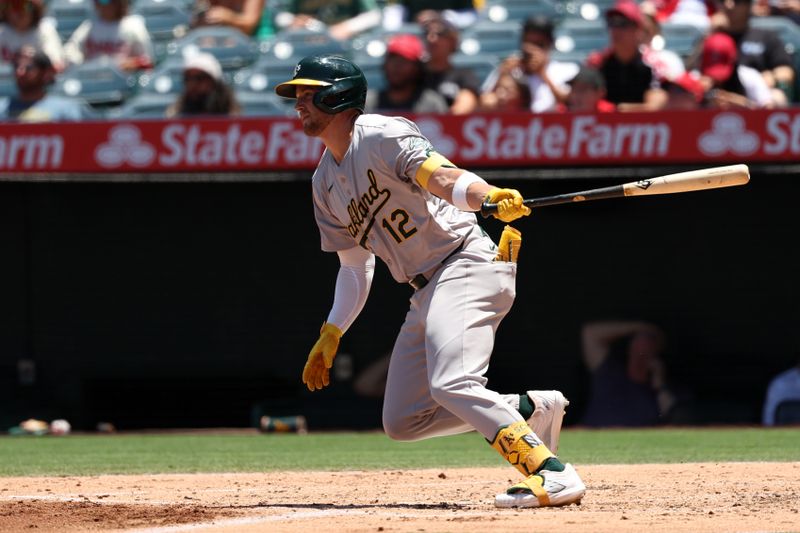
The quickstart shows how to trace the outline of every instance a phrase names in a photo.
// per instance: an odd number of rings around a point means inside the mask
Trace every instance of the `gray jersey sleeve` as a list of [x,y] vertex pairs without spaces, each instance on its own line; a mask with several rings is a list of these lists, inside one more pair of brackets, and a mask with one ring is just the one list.
[[422,165],[434,151],[432,144],[425,138],[414,123],[404,118],[396,117],[388,129],[381,143],[382,157],[387,163],[399,179],[408,182],[413,182],[417,172]]

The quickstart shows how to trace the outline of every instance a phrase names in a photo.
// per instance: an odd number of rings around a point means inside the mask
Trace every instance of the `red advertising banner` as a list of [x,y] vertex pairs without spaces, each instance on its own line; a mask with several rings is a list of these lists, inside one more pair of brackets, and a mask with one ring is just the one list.
[[[477,114],[466,116],[420,115],[412,117],[438,150],[463,167],[584,166],[589,165],[711,163],[790,162],[800,157],[800,108],[765,111],[705,111],[658,113],[554,114]],[[272,171],[313,170],[324,148],[319,139],[305,137],[298,121],[291,119],[172,120],[41,124],[0,124],[0,174],[109,173]]]

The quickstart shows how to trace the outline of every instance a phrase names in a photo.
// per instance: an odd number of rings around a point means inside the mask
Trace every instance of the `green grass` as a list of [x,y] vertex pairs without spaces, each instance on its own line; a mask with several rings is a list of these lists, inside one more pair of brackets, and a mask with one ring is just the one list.
[[[0,437],[0,476],[113,474],[189,472],[252,472],[286,470],[397,469],[473,466],[500,466],[505,462],[475,433],[411,443],[394,442],[378,432],[374,433],[268,434],[164,434],[76,435],[65,437]],[[800,461],[800,429],[725,428],[721,429],[584,430],[565,430],[562,434],[560,453],[563,459],[578,464],[588,464],[723,461]]]

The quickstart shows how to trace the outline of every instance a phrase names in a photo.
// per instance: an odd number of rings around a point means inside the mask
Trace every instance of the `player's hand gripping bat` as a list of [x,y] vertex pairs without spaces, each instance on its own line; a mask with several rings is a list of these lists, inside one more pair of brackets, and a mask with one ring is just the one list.
[[[660,176],[652,178],[608,187],[592,189],[579,192],[536,198],[525,199],[523,204],[531,208],[535,208],[553,205],[631,196],[668,194],[742,185],[749,183],[749,170],[746,164],[737,164],[690,171]],[[497,204],[483,203],[480,211],[483,216],[487,217],[497,211]]]

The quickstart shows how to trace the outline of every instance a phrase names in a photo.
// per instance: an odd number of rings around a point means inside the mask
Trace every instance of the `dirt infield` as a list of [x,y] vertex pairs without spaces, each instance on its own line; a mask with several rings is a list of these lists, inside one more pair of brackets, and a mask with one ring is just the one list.
[[598,465],[578,467],[588,489],[582,505],[553,509],[504,510],[493,508],[492,495],[516,478],[510,468],[455,469],[369,472],[364,471],[248,474],[205,474],[34,478],[0,478],[0,531],[107,531],[133,529],[157,532],[197,531],[298,532],[392,532],[420,531],[477,532],[543,531],[572,532],[703,532],[800,531],[800,463],[697,463],[665,465]]

